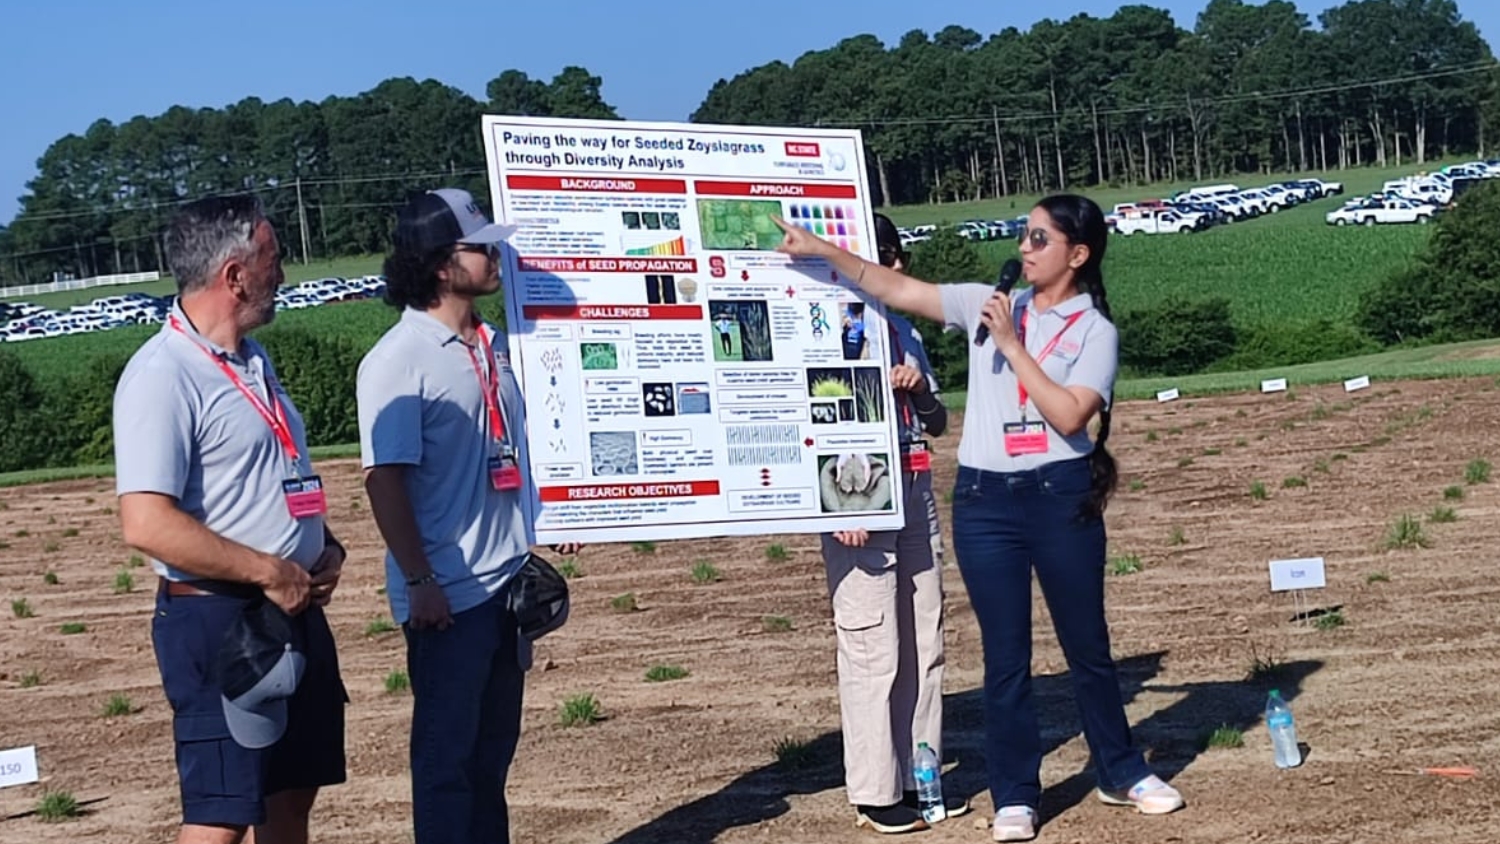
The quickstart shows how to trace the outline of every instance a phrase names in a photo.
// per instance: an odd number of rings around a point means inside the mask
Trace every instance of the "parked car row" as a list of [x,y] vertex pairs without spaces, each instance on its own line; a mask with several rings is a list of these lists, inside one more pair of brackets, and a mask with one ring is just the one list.
[[[107,330],[128,325],[162,323],[171,309],[176,295],[158,297],[136,292],[107,296],[63,310],[48,309],[26,302],[16,301],[0,303],[0,342],[14,342]],[[278,290],[276,294],[276,310],[300,309],[336,302],[357,300],[382,295],[385,289],[384,276],[366,276],[357,279],[327,278],[304,282]]]
[[[1249,188],[1228,184],[1198,186],[1174,193],[1170,199],[1148,199],[1116,205],[1105,217],[1112,231],[1122,235],[1200,232],[1212,226],[1249,219],[1344,193],[1344,184],[1312,178],[1285,181]],[[1324,216],[1329,225],[1397,223],[1425,224],[1454,202],[1467,189],[1485,179],[1500,178],[1500,158],[1447,166],[1437,173],[1424,173],[1387,182],[1380,193],[1356,197]],[[1028,219],[1023,216],[1008,220],[967,220],[952,226],[960,236],[973,242],[1016,238]],[[930,224],[897,229],[905,247],[928,240],[940,227]]]
[[1379,192],[1352,198],[1340,208],[1325,215],[1325,222],[1334,226],[1393,224],[1427,224],[1453,205],[1467,189],[1487,179],[1500,178],[1500,159],[1446,166],[1436,173],[1421,173],[1385,182]]
[[1276,183],[1256,188],[1244,188],[1231,184],[1201,186],[1178,192],[1168,200],[1150,199],[1116,205],[1105,220],[1115,232],[1124,235],[1198,232],[1216,225],[1238,221],[1272,213],[1343,192],[1343,184],[1315,179],[1301,179]]
[[278,310],[296,310],[326,304],[378,297],[384,293],[386,285],[384,276],[375,275],[353,279],[327,278],[302,282],[296,286],[281,288],[276,294]]
[[[1027,219],[1024,215],[1010,220],[986,220],[974,219],[963,221],[953,226],[959,236],[969,241],[984,241],[1005,240],[1015,238],[1024,226]],[[902,244],[907,247],[927,240],[939,230],[937,225],[927,224],[907,228],[898,226],[898,231]]]
[[28,302],[6,302],[10,312],[4,325],[0,325],[0,341],[14,342],[113,329],[124,325],[161,322],[170,306],[170,300],[141,293],[129,293],[105,297],[64,310],[47,309]]

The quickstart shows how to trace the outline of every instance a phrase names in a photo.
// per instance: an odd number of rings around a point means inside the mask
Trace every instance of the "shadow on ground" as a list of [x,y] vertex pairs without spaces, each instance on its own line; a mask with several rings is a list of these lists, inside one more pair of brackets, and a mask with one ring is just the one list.
[[[1323,666],[1319,661],[1284,663],[1255,678],[1153,686],[1167,652],[1161,651],[1120,659],[1118,665],[1123,696],[1127,704],[1144,691],[1184,696],[1133,726],[1133,738],[1147,753],[1154,771],[1169,781],[1183,771],[1203,752],[1205,737],[1220,725],[1246,731],[1261,721],[1267,690],[1277,687],[1288,701],[1295,700],[1306,678]],[[780,818],[790,810],[789,797],[843,788],[841,732],[833,731],[815,738],[798,757],[805,761],[799,766],[772,764],[751,770],[714,793],[675,808],[613,840],[612,844],[711,844],[725,830]],[[945,695],[944,761],[957,764],[944,774],[944,791],[947,796],[973,797],[987,790],[983,753],[983,710],[981,689]],[[1068,673],[1035,677],[1034,683],[1045,751],[1050,753],[1080,734]],[[1087,798],[1094,785],[1091,771],[1086,767],[1044,790],[1041,810],[1044,823]]]

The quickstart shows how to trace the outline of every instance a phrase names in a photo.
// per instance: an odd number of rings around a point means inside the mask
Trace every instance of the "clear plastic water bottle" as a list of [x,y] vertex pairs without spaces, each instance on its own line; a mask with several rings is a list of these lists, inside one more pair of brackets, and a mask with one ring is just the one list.
[[1290,768],[1299,766],[1302,761],[1301,752],[1298,745],[1294,718],[1289,704],[1281,697],[1279,690],[1273,689],[1269,694],[1266,706],[1266,722],[1272,739],[1275,763],[1279,768]]
[[946,810],[941,787],[941,761],[937,753],[925,742],[920,742],[914,760],[914,777],[917,786],[919,810],[924,820],[930,824],[945,820]]

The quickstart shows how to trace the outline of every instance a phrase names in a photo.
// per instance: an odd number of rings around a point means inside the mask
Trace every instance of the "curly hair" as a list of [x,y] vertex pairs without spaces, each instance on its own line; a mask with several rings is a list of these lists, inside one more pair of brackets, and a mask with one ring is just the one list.
[[438,303],[438,270],[452,259],[452,247],[444,247],[427,253],[414,253],[398,249],[385,259],[383,269],[387,281],[384,296],[384,302],[402,311],[408,307],[425,310]]

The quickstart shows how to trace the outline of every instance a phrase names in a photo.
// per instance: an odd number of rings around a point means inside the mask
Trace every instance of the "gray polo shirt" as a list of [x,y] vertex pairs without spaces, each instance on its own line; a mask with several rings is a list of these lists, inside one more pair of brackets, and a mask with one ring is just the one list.
[[[969,369],[967,407],[958,457],[961,465],[991,471],[1018,471],[1032,469],[1053,462],[1085,456],[1093,449],[1087,427],[1066,438],[1048,425],[1048,452],[1011,456],[1004,449],[1003,424],[1021,421],[1017,375],[989,338],[981,347],[971,342],[984,304],[993,295],[993,289],[985,284],[940,284],[944,319],[947,327],[959,329],[968,337]],[[1033,289],[1027,288],[1012,296],[1012,316],[1019,331],[1023,309],[1028,313],[1025,346],[1034,359],[1064,327],[1070,315],[1084,314],[1065,332],[1041,366],[1045,374],[1063,387],[1084,386],[1099,394],[1109,407],[1117,368],[1118,336],[1115,326],[1098,312],[1087,294],[1076,295],[1038,314],[1033,304]],[[1032,402],[1028,401],[1027,420],[1045,421]]]
[[[170,320],[132,356],[115,389],[113,424],[117,494],[156,493],[176,498],[178,507],[222,537],[311,569],[325,546],[323,517],[293,518],[289,512],[282,483],[291,476],[311,476],[303,420],[279,382],[267,352],[255,341],[246,337],[237,353],[220,348],[198,334],[178,306],[171,311],[189,337],[171,328]],[[223,361],[265,402],[272,389],[281,403],[300,458],[294,467],[267,421],[202,348]],[[171,580],[192,580],[192,576],[153,559],[155,572]]]
[[[531,494],[529,484],[516,491],[498,491],[492,487],[487,463],[493,449],[483,391],[466,344],[457,334],[423,311],[408,309],[362,360],[356,379],[362,466],[406,465],[406,488],[429,561],[454,613],[474,608],[498,592],[519,568],[532,544],[530,527],[524,515],[522,494]],[[509,362],[506,335],[487,325],[493,337],[505,428],[524,475],[527,464],[524,409],[518,383]],[[393,554],[386,553],[387,593],[397,623],[408,620],[407,586]],[[482,348],[476,343],[472,350],[483,366]]]

